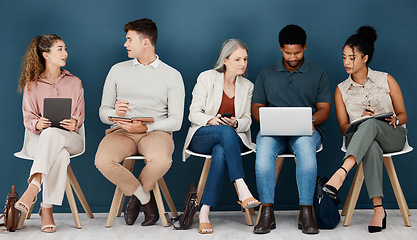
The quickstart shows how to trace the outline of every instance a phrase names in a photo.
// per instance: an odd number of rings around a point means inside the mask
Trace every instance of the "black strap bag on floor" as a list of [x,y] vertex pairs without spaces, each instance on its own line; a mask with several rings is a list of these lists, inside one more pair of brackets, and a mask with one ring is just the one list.
[[18,200],[18,195],[15,191],[15,185],[12,185],[12,190],[7,196],[6,202],[4,208],[4,213],[0,215],[0,219],[4,217],[4,223],[1,223],[0,226],[4,226],[6,228],[4,229],[0,229],[1,233],[3,231],[7,231],[14,232],[16,229],[18,221],[19,213],[19,211],[15,208],[15,204]]
[[323,190],[324,185],[326,184],[328,180],[327,177],[317,177],[317,179],[314,200],[314,205],[315,213],[317,224],[320,229],[334,229],[340,221],[340,216],[338,208],[338,204],[340,204],[339,198],[333,199],[325,192]]
[[[177,216],[179,217],[171,218],[169,217],[168,213],[165,213],[165,216],[168,222],[173,226],[175,230],[186,230],[191,228],[192,227],[195,215],[198,209],[197,198],[197,191],[195,186],[192,182],[187,189],[184,202],[184,209],[181,215]],[[176,227],[174,223],[178,221],[180,226]]]

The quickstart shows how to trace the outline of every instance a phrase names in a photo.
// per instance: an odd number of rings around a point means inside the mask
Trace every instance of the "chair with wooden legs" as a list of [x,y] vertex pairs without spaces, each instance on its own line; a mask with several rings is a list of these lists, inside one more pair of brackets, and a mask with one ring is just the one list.
[[[78,182],[70,165],[68,165],[67,170],[67,177],[66,186],[65,190],[69,205],[72,213],[76,228],[81,229],[82,227],[79,215],[74,196],[73,191],[75,192],[84,210],[89,218],[95,218],[90,208],[84,195]],[[26,146],[28,139],[28,130],[25,130],[25,135],[23,147],[21,151],[14,154],[16,157],[28,160],[33,160],[33,158],[28,156],[26,150]],[[24,213],[22,212],[17,225],[17,229],[22,229],[25,219],[29,219],[33,210],[34,205],[33,203],[28,213]],[[84,144],[83,149],[81,153],[70,156],[72,158],[79,156],[83,154],[85,150],[85,129],[83,124],[78,133],[82,136]]]
[[[294,158],[295,163],[297,163],[296,159],[294,154],[286,153],[278,156],[276,160],[276,178],[275,185],[277,181],[283,164],[285,158]],[[262,206],[261,204],[258,213],[258,214],[255,225],[256,224],[259,222],[261,213]],[[323,150],[323,145],[321,144],[319,149],[315,152],[317,153]]]
[[[389,176],[392,187],[394,191],[399,208],[402,215],[405,226],[411,227],[410,217],[410,211],[407,204],[396,173],[394,165],[392,160],[392,156],[400,155],[406,153],[410,152],[414,149],[408,144],[408,140],[407,138],[403,150],[396,152],[383,154],[383,161],[386,169]],[[364,176],[362,162],[360,162],[357,167],[355,175],[349,192],[344,205],[341,215],[345,217],[344,226],[349,226],[352,218],[353,212],[355,208],[364,180]],[[343,142],[341,150],[346,152],[345,137],[343,137]]]
[[[184,151],[189,155],[205,158],[205,160],[204,165],[202,170],[197,188],[197,204],[199,205],[203,194],[206,182],[210,167],[211,161],[211,155],[202,154],[193,152],[187,149]],[[250,216],[255,214],[253,207],[248,209],[242,209],[243,212],[247,223],[247,225],[252,226],[253,224],[252,217]],[[252,150],[248,150],[248,151],[241,153],[241,156],[245,156],[255,151]],[[237,187],[235,183],[234,185],[237,193],[238,193]]]
[[[178,214],[170,194],[163,177],[154,185],[153,192],[158,209],[161,222],[163,226],[169,226],[167,220],[164,215],[165,215],[165,209],[161,193],[161,191],[173,216],[178,216]],[[120,188],[116,186],[116,188],[110,209],[106,224],[106,227],[111,227],[115,216],[120,217],[126,197],[123,193]],[[145,156],[130,156],[124,160],[123,165],[125,168],[132,172],[134,167],[135,161],[138,160],[145,160]]]

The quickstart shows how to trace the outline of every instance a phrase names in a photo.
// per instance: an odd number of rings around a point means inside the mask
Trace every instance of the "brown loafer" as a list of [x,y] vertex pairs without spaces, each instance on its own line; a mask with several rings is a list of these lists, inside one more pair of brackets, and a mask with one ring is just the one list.
[[304,205],[300,206],[300,213],[299,217],[298,228],[305,234],[317,234],[319,233],[319,229],[316,222],[315,216],[312,205]]
[[144,214],[145,215],[145,219],[142,223],[141,225],[143,226],[147,226],[154,225],[159,219],[159,213],[156,204],[155,198],[153,192],[154,191],[150,191],[150,201],[146,204],[142,205]]
[[138,217],[141,208],[141,204],[138,198],[134,195],[132,195],[129,199],[129,200],[125,208],[124,214],[124,218],[127,225],[133,225]]

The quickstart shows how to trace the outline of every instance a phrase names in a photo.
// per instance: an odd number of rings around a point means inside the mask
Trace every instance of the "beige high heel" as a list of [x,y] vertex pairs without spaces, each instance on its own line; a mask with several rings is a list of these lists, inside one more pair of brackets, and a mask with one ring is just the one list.
[[[33,201],[29,206],[25,203],[19,200],[19,201],[15,203],[14,207],[24,213],[28,213],[31,207],[37,200],[37,195],[36,195]],[[41,190],[41,185],[37,180],[33,179],[32,180],[29,185],[32,184],[37,187],[38,191],[38,194]]]
[[[52,233],[56,232],[56,225],[52,224],[47,225],[41,226],[41,231],[47,233]],[[39,214],[42,218],[42,208],[52,208],[52,205],[45,206],[42,202],[41,204],[41,207],[39,211]],[[53,230],[45,230],[49,228],[50,228]]]

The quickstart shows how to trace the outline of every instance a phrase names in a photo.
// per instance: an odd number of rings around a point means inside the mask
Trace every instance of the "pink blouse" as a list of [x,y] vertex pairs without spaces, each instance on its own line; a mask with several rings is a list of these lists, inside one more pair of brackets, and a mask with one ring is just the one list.
[[30,82],[30,91],[27,91],[27,85],[24,91],[22,105],[24,125],[27,129],[36,134],[40,134],[41,131],[36,129],[36,124],[38,120],[42,115],[44,106],[43,107],[44,98],[72,98],[72,107],[71,112],[72,118],[77,119],[77,125],[75,131],[78,131],[81,126],[83,125],[85,117],[84,92],[81,81],[80,79],[69,72],[65,70],[61,70],[61,73],[56,82],[52,84],[48,81],[39,77],[36,85],[34,81]]

